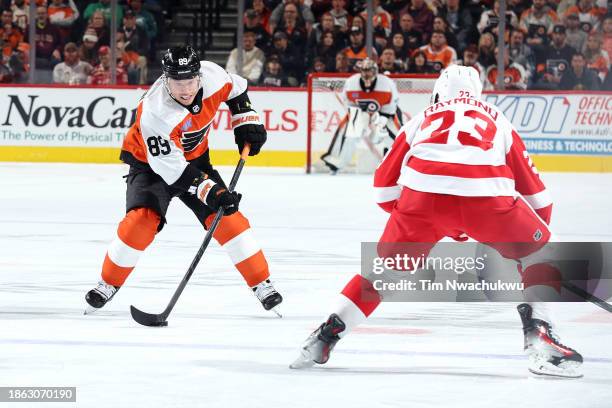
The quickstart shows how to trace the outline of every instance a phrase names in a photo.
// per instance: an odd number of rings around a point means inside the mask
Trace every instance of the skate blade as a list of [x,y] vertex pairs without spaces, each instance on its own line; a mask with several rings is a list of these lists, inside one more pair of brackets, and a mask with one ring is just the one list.
[[277,317],[282,318],[283,316],[278,309],[278,307],[275,307],[269,310],[276,314]]
[[99,308],[95,308],[89,305],[88,305],[84,311],[83,315],[89,315],[93,314],[99,310],[100,310]]
[[299,357],[291,364],[289,366],[290,369],[304,369],[314,367],[315,363],[310,356],[310,354],[307,350],[303,349],[302,349]]
[[579,368],[581,364],[574,362],[565,362],[558,366],[548,363],[541,364],[536,366],[529,367],[529,371],[536,376],[541,377],[573,378],[582,378],[583,374],[580,372]]

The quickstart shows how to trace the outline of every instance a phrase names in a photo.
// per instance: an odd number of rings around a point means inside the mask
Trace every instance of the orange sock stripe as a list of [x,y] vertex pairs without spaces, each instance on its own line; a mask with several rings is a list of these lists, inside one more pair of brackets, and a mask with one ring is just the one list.
[[[246,217],[239,211],[231,215],[223,217],[213,235],[214,239],[218,241],[220,245],[223,245],[230,240],[249,228],[251,228]],[[207,218],[206,225],[210,225],[214,216],[214,214]]]
[[261,250],[245,260],[240,262],[235,265],[245,280],[249,287],[253,287],[270,277],[267,260]]
[[102,279],[108,284],[115,286],[122,286],[127,278],[134,268],[132,267],[123,267],[116,265],[106,254],[104,261],[102,271]]
[[154,210],[146,208],[138,208],[128,212],[119,225],[117,234],[121,240],[127,245],[133,248],[141,251],[147,248],[153,240],[157,232],[157,228],[160,221],[160,216]]

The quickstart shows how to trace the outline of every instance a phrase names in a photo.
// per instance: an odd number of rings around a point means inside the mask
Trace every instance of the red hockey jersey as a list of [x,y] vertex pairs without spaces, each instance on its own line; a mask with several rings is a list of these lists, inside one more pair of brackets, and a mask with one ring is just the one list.
[[520,137],[508,119],[495,106],[473,98],[460,97],[433,104],[410,120],[400,131],[391,149],[375,172],[374,182],[377,204],[390,213],[403,186],[419,191],[460,196],[482,197],[501,196],[523,196],[544,221],[549,222],[552,210],[552,201],[533,164]]

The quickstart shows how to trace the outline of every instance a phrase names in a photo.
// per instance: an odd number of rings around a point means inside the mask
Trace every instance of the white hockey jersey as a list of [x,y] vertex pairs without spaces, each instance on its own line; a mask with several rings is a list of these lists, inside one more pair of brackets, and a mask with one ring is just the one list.
[[400,194],[401,185],[417,191],[464,196],[523,196],[542,218],[548,222],[552,209],[552,201],[533,164],[520,137],[508,119],[494,106],[474,98],[460,97],[433,104],[415,116],[401,129],[392,147],[376,171],[374,182],[378,204],[389,212]]
[[397,88],[393,80],[383,74],[378,74],[376,80],[374,87],[371,91],[365,91],[361,85],[361,74],[357,73],[348,78],[345,83],[341,93],[343,101],[346,106],[356,106],[370,113],[378,112],[386,116],[392,116],[396,114],[399,96]]
[[[208,137],[212,122],[219,108],[220,104],[245,92],[247,88],[247,81],[238,75],[230,74],[213,62],[201,61],[200,75],[203,85],[191,106],[185,107],[176,102],[167,91],[161,77],[153,84],[138,105],[136,119],[126,136],[122,146],[121,159],[128,164],[148,164],[154,172],[160,175],[167,184],[183,189],[202,172],[188,166],[188,161],[194,160],[206,153],[208,149]],[[238,125],[232,120],[233,128]]]

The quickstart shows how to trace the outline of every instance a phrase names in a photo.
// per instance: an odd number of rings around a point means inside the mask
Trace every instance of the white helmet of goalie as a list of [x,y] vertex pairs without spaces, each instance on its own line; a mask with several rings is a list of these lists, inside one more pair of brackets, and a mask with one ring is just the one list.
[[357,68],[361,74],[361,78],[365,87],[367,88],[371,87],[378,74],[378,67],[376,63],[372,59],[368,58],[364,58],[363,60],[357,62]]
[[482,94],[482,84],[480,80],[478,71],[472,67],[456,65],[451,65],[442,71],[435,83],[431,100],[431,104],[458,97],[468,97],[480,99]]

